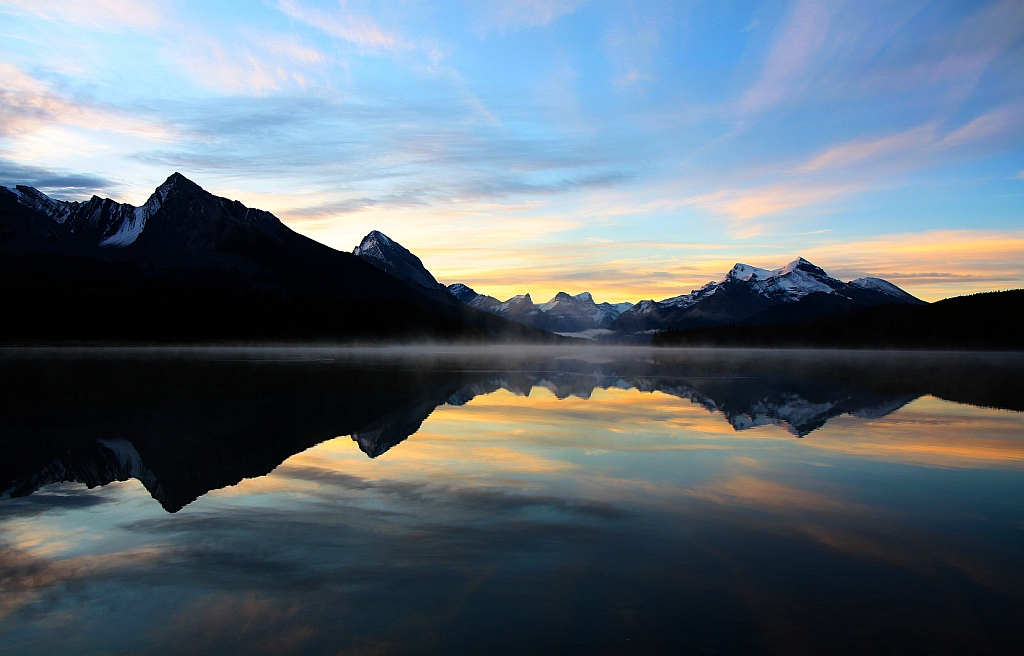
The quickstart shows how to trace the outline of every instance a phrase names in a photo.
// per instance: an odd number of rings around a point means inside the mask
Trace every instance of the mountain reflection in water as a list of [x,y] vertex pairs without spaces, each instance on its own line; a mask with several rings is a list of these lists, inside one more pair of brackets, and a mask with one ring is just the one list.
[[[39,637],[43,601],[71,606],[102,644],[123,651],[76,595],[96,580],[140,595],[143,587],[177,585],[166,600],[148,603],[151,624],[162,613],[202,619],[194,630],[208,638],[180,651],[241,652],[272,644],[287,652],[556,652],[665,653],[931,651],[948,644],[960,652],[999,652],[1022,637],[1024,421],[1024,358],[1012,355],[611,350],[461,350],[199,349],[138,351],[8,351],[0,360],[0,534],[6,579],[0,583],[0,647],[24,638],[40,652],[85,639]],[[132,649],[166,651],[171,643],[153,624],[149,634],[132,637]],[[135,478],[169,515],[154,515],[123,482]],[[243,641],[228,628],[244,617],[254,627]],[[93,535],[98,553],[75,541]]]
[[24,496],[49,483],[74,481],[92,487],[135,477],[168,511],[177,511],[206,492],[267,474],[289,457],[333,437],[350,435],[368,457],[377,458],[415,433],[438,406],[460,406],[501,389],[526,397],[535,388],[546,388],[558,398],[590,399],[595,389],[633,389],[680,397],[720,415],[738,431],[772,423],[802,438],[841,414],[867,419],[883,417],[925,394],[993,407],[1024,409],[1017,368],[1009,366],[1005,356],[906,356],[895,364],[888,353],[874,356],[707,352],[682,357],[650,352],[640,359],[628,351],[584,352],[545,359],[522,352],[518,358],[455,354],[437,359],[382,357],[361,360],[346,352],[324,357],[262,357],[259,351],[226,352],[227,357],[191,358],[170,350],[170,357],[126,358],[117,350],[104,357],[47,359],[44,366],[33,356],[2,360],[2,441],[5,457],[0,473],[0,492],[11,497]]

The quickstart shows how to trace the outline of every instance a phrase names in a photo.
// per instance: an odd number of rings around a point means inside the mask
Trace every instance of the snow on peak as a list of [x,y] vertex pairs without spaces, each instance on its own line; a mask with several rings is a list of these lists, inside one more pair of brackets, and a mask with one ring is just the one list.
[[775,272],[741,263],[737,263],[728,273],[723,281],[732,280],[744,281],[757,280],[763,280],[773,275]]
[[360,257],[395,277],[408,283],[412,283],[429,289],[446,290],[445,286],[438,282],[424,266],[421,260],[402,245],[376,230],[372,230],[362,240],[358,246],[353,249],[353,254]]
[[814,268],[817,269],[813,264],[801,257],[797,258],[775,272],[779,275],[784,275],[794,271],[801,267],[801,265],[809,265]]
[[386,248],[392,245],[392,241],[384,234],[377,230],[373,230],[367,234],[353,252],[356,255],[373,255],[375,250],[379,254],[382,248]]
[[594,300],[590,292],[583,292],[574,296],[575,298],[581,301],[588,303],[594,303]]

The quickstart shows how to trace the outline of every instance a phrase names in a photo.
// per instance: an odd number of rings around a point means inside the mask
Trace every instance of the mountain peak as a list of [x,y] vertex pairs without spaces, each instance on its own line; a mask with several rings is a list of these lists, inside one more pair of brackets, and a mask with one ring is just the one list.
[[768,270],[741,263],[736,263],[728,273],[723,281],[732,280],[742,281],[753,280],[762,280],[771,276],[773,272]]
[[590,303],[594,302],[593,298],[590,292],[583,292],[576,295],[575,298],[586,303]]
[[353,254],[406,283],[447,292],[447,288],[436,280],[424,266],[419,258],[401,245],[378,230],[372,230],[363,238],[358,246],[353,249]]
[[456,283],[448,285],[447,289],[452,295],[458,297],[471,294],[476,297],[477,293],[470,287],[462,283]]
[[392,241],[383,233],[377,230],[372,230],[362,239],[360,243],[353,252],[356,256],[365,253],[370,253],[375,250],[379,250],[384,248],[388,248],[392,246]]
[[186,183],[186,184],[198,186],[197,184],[179,172],[175,171],[169,176],[161,186],[165,186]]
[[778,271],[779,275],[784,275],[796,270],[799,270],[817,274],[827,276],[824,270],[802,257],[799,257],[792,261]]

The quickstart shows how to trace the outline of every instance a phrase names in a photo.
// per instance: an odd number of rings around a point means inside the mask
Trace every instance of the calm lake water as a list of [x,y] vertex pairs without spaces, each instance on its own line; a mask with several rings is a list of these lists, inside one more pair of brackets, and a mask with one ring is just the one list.
[[271,349],[7,351],[0,354],[0,654],[129,654],[198,653],[450,654],[1020,653],[1024,640],[1024,361],[1021,355],[866,354],[643,350],[392,349],[388,350]]

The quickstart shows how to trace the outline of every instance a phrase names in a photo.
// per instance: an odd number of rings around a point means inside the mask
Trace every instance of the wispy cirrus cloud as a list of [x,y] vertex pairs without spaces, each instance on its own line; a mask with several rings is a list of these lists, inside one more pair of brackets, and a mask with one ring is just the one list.
[[825,99],[847,98],[860,103],[871,96],[889,104],[896,98],[928,89],[936,106],[964,100],[975,89],[985,71],[1015,42],[1024,27],[1024,9],[1018,0],[994,1],[963,18],[917,38],[897,38],[913,31],[913,22],[928,6],[920,0],[913,0],[895,5],[873,2],[853,3],[841,1],[796,0],[767,52],[759,77],[745,91],[736,106],[740,116],[764,112],[782,104],[797,106],[809,96]]
[[754,221],[790,210],[808,207],[830,202],[864,189],[861,184],[784,182],[745,189],[724,189],[708,194],[689,197],[686,202],[730,219],[733,223],[736,235],[742,238],[755,237],[774,226]]
[[815,57],[827,42],[831,22],[839,3],[828,3],[815,0],[798,0],[794,4],[785,26],[767,55],[760,77],[746,92],[739,104],[746,113],[766,110],[797,93],[801,85],[806,83],[803,78],[813,66]]
[[158,3],[148,0],[0,0],[0,12],[9,12],[33,16],[47,20],[58,20],[104,31],[116,31],[123,28],[148,29],[158,27],[164,20],[164,15]]
[[876,165],[886,159],[903,165],[897,168],[908,170],[938,163],[937,158],[955,156],[966,147],[988,142],[998,148],[1003,146],[1005,137],[1015,133],[1024,133],[1024,102],[1011,102],[974,118],[959,126],[943,126],[939,121],[931,121],[905,131],[877,138],[857,139],[831,147],[796,167],[794,173],[813,173],[851,168],[864,165]]
[[475,16],[475,33],[481,38],[491,31],[504,32],[524,28],[545,26],[562,16],[571,14],[590,2],[590,0],[479,0],[469,4]]
[[59,92],[46,82],[9,63],[0,60],[0,137],[11,138],[23,137],[30,133],[51,128],[57,125],[68,125],[91,131],[108,131],[134,135],[161,141],[173,139],[174,133],[168,126],[157,120],[147,120],[109,106],[79,98],[73,99]]
[[317,29],[332,37],[343,39],[363,49],[385,51],[404,50],[412,48],[412,44],[395,31],[384,29],[370,16],[348,10],[346,3],[342,1],[337,11],[325,11],[318,8],[310,7],[296,0],[278,0],[276,7],[288,16]]
[[840,201],[870,192],[890,189],[910,174],[950,162],[1004,150],[1013,139],[1024,135],[1024,103],[1012,102],[975,117],[964,123],[951,125],[936,121],[930,121],[904,131],[873,138],[860,138],[837,144],[796,163],[781,162],[732,173],[730,181],[713,191],[687,197],[685,202],[728,220],[734,235],[749,238],[777,228],[786,221],[782,215],[807,208],[828,206],[834,210]]
[[670,28],[672,21],[672,6],[658,1],[646,3],[623,3],[610,23],[605,35],[604,44],[605,54],[614,69],[612,84],[621,89],[630,88],[642,91],[655,79],[650,69],[653,56],[661,41],[662,30]]
[[333,58],[293,35],[245,30],[231,37],[215,36],[199,30],[195,30],[168,50],[169,56],[200,86],[225,94],[250,93],[261,94],[290,87],[304,88],[310,85],[314,78],[323,78]]

